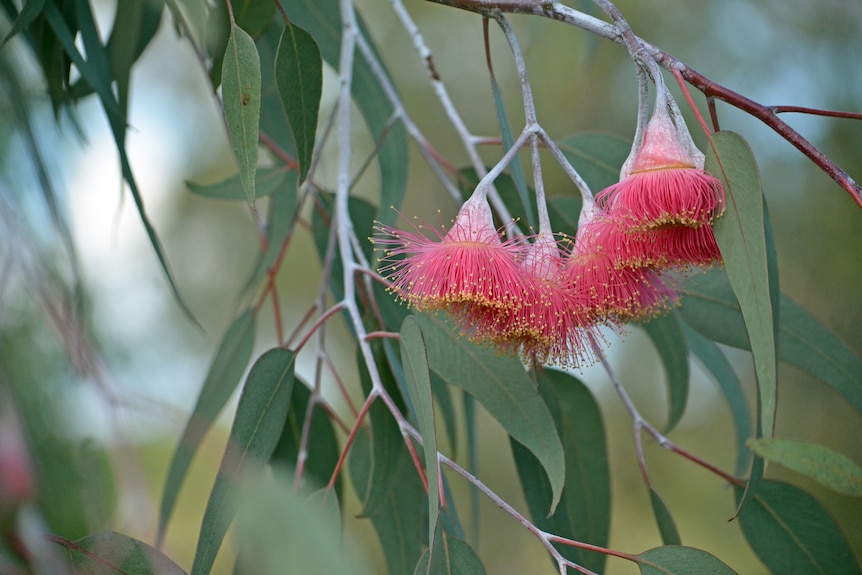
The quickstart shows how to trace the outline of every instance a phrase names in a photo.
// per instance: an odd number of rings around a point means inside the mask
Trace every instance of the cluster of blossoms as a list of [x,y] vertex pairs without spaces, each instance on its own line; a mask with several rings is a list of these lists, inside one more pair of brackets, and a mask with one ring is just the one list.
[[682,121],[674,122],[664,106],[658,106],[622,170],[620,181],[592,198],[585,197],[574,245],[569,237],[558,241],[550,230],[544,201],[539,202],[541,229],[535,236],[505,239],[505,229],[496,229],[487,199],[488,187],[481,184],[463,206],[451,227],[429,239],[418,225],[411,233],[377,223],[374,242],[384,250],[380,272],[390,283],[390,290],[418,311],[445,311],[466,339],[491,346],[503,353],[519,353],[527,361],[571,367],[592,359],[601,324],[619,328],[628,321],[652,317],[669,308],[677,299],[669,271],[680,271],[721,261],[711,224],[724,211],[724,192],[720,181],[703,171],[703,154],[696,149]]

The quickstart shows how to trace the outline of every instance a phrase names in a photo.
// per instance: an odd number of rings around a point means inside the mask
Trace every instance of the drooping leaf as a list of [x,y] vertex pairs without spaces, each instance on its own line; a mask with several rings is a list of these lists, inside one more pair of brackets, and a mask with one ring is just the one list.
[[744,391],[741,384],[728,359],[715,343],[696,332],[686,322],[681,322],[689,348],[715,380],[724,395],[730,409],[733,420],[736,440],[737,459],[735,474],[741,477],[745,472],[750,458],[750,454],[745,444],[747,440],[753,436],[753,429],[750,415]]
[[[388,573],[411,573],[420,557],[428,538],[425,525],[427,509],[426,494],[410,457],[405,455],[393,472],[392,488],[386,493],[384,500],[369,517],[373,525],[382,546]],[[366,434],[359,432],[349,455],[349,467],[350,477],[357,493],[366,493],[369,489],[369,483],[372,470],[371,448]]]
[[475,397],[504,428],[510,436],[529,449],[541,463],[547,474],[552,490],[549,513],[553,513],[559,501],[565,480],[564,452],[551,415],[533,383],[527,375],[521,362],[514,358],[501,357],[489,349],[470,343],[457,335],[449,325],[443,323],[440,317],[423,314],[418,319],[424,335],[430,366],[444,381],[462,388]]
[[837,492],[853,496],[862,496],[862,468],[851,459],[843,454],[818,444],[784,439],[771,438],[752,440],[748,444],[756,454],[765,459],[779,464],[809,477]]
[[252,478],[258,475],[275,450],[285,422],[295,381],[294,374],[295,352],[282,348],[274,348],[265,353],[255,362],[245,382],[227,444],[207,505],[202,522],[191,574],[204,575],[209,574],[224,537],[237,509],[236,495],[237,483],[242,479]]
[[[404,459],[410,460],[398,423],[381,400],[377,400],[370,408],[368,416],[371,422],[372,432],[372,462],[371,475],[367,482],[368,491],[358,491],[359,496],[363,503],[362,516],[374,515],[379,507],[385,504],[393,488],[397,470]],[[396,401],[400,401],[400,393],[397,383],[387,360],[381,340],[373,340],[371,346],[375,364],[383,386]],[[357,359],[359,366],[361,387],[366,396],[372,391],[372,383],[368,369],[360,350],[357,350]]]
[[639,555],[638,564],[643,575],[734,575],[736,572],[710,553],[699,549],[682,546],[665,546],[649,550]]
[[630,151],[631,143],[617,136],[605,133],[595,132],[584,132],[571,135],[557,143],[568,160],[595,193],[619,181],[621,168]]
[[[110,74],[107,68],[107,60],[87,0],[78,0],[76,13],[81,19],[81,36],[90,60],[85,60],[75,44],[75,35],[70,28],[68,15],[61,12],[53,1],[46,2],[43,11],[47,24],[54,33],[51,42],[56,38],[60,46],[68,57],[67,61],[43,63],[43,68],[58,65],[62,67],[61,73],[66,75],[60,79],[59,94],[55,94],[52,87],[52,81],[49,77],[49,87],[56,110],[65,93],[65,87],[68,83],[68,62],[74,63],[84,80],[92,86],[98,96],[107,117],[119,156],[123,180],[127,183],[149,240],[173,293],[175,300],[189,319],[197,323],[190,309],[180,294],[157,234],[147,215],[125,148],[126,120],[121,111],[110,86]],[[48,54],[47,58],[56,58],[56,54]]]
[[54,536],[50,536],[50,540],[65,548],[74,573],[85,573],[89,575],[186,575],[183,570],[159,550],[137,539],[115,532],[105,532],[88,536],[77,541],[72,541]]
[[301,28],[287,21],[278,45],[275,63],[275,77],[279,95],[290,125],[297,152],[297,159],[299,166],[299,182],[304,181],[309,169],[315,142],[319,106],[322,88],[322,61],[319,48],[313,37]]
[[[408,141],[405,128],[401,122],[390,123],[394,109],[371,66],[361,51],[357,50],[355,54],[353,76],[351,86],[353,99],[364,118],[373,139],[377,142],[385,132],[385,138],[377,151],[377,160],[380,171],[381,185],[380,201],[375,219],[389,225],[394,224],[397,215],[391,207],[400,208],[406,190],[409,160],[408,155]],[[302,0],[287,2],[281,0],[280,4],[291,21],[312,35],[320,48],[323,59],[331,66],[337,69],[339,60],[342,24],[337,0]],[[359,31],[370,41],[371,36],[360,14],[356,14]],[[378,61],[384,61],[375,51]]]
[[255,318],[254,311],[250,309],[242,313],[228,329],[218,348],[208,371],[194,408],[181,437],[169,466],[161,502],[157,540],[159,545],[163,542],[168,521],[174,508],[179,491],[194,455],[205,435],[235,389],[249,361],[254,341],[255,327]]
[[[191,192],[207,198],[225,200],[243,200],[247,198],[239,173],[214,183],[208,184],[199,184],[186,180],[186,185]],[[283,167],[277,168],[260,168],[256,170],[255,181],[256,199],[267,196],[287,183],[289,173],[287,169]]]
[[[535,456],[513,439],[511,445],[523,492],[534,523],[541,529],[565,537],[601,546],[607,545],[610,533],[611,483],[604,426],[597,402],[584,384],[570,374],[548,369],[537,374],[540,393],[552,416],[566,455],[565,464],[565,485],[559,506],[552,516],[546,516],[553,495],[547,477]],[[561,545],[557,548],[565,557],[593,571],[600,572],[604,569],[606,557],[601,554]]]
[[[739,519],[743,533],[754,551],[767,567],[774,573],[783,575],[840,574],[853,575],[861,572],[846,538],[829,513],[815,498],[798,487],[779,481],[764,479],[748,504],[741,509]],[[737,502],[742,496],[742,487],[735,487]]]
[[651,504],[661,537],[664,545],[681,545],[681,538],[675,522],[666,504],[663,499],[654,488],[650,486],[650,498]]
[[[305,464],[304,476],[313,488],[327,485],[338,461],[340,450],[334,426],[327,411],[318,402],[312,412],[307,445],[308,457]],[[271,459],[273,466],[284,467],[293,470],[297,465],[303,427],[305,423],[311,392],[307,386],[297,383],[294,387],[288,414],[280,437]],[[335,492],[340,500],[342,480],[340,474],[335,483]]]
[[237,537],[239,549],[239,566],[242,573],[252,575],[314,574],[335,573],[366,575],[372,573],[358,546],[340,528],[338,518],[338,502],[333,493],[318,492],[310,496],[294,490],[289,479],[277,472],[274,478],[266,478],[244,487],[241,497],[241,506],[237,519]]
[[261,91],[261,79],[260,58],[253,39],[241,28],[234,24],[231,28],[222,68],[222,95],[225,119],[230,138],[239,168],[239,176],[249,204],[253,206],[256,198],[255,177],[257,168]]
[[709,147],[705,169],[722,181],[726,194],[727,208],[725,214],[713,224],[715,237],[722,254],[727,275],[740,306],[753,356],[758,384],[759,408],[759,421],[763,437],[771,437],[773,433],[776,404],[776,348],[773,313],[768,268],[763,201],[760,178],[756,162],[749,146],[739,135],[732,132],[720,132],[713,135],[714,148]]
[[403,323],[400,333],[401,356],[404,369],[408,397],[412,403],[423,440],[423,448],[428,489],[429,511],[429,548],[433,551],[435,544],[434,535],[441,503],[439,496],[439,466],[437,456],[437,446],[430,375],[426,350],[421,329],[415,317],[409,315]]
[[[517,213],[524,214],[529,229],[538,230],[537,222],[533,207],[532,197],[528,190],[526,181],[519,157],[515,155],[509,166],[509,171],[520,201],[520,209]],[[488,53],[489,73],[493,97],[504,150],[508,152],[513,146],[515,141],[505,108],[502,93],[490,65],[491,57]]]
[[676,425],[684,414],[687,402],[689,387],[689,374],[688,351],[685,338],[679,322],[674,314],[666,314],[639,325],[650,338],[659,353],[665,372],[668,385],[668,395],[669,407],[668,422],[665,428],[665,433],[670,432]]
[[464,541],[447,533],[438,525],[435,538],[440,543],[431,548],[427,549],[420,558],[412,575],[484,575],[486,571],[475,551]]
[[[778,356],[780,360],[799,368],[827,384],[843,396],[856,411],[862,414],[862,380],[858,375],[862,370],[862,361],[842,342],[806,310],[783,293],[780,297]],[[708,338],[723,344],[742,349],[750,349],[738,305],[726,276],[721,270],[712,270],[701,276],[690,278],[682,290],[685,296],[679,311],[684,320],[696,330]]]
[[12,38],[36,20],[42,11],[46,0],[27,0],[23,6],[15,19],[12,27],[5,37],[0,45],[0,50]]

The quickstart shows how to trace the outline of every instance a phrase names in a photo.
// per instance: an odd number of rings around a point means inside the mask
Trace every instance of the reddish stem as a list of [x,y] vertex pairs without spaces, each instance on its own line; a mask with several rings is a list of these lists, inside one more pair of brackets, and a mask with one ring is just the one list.
[[365,402],[349,434],[326,488],[327,492],[331,491],[333,487],[351,446],[362,424],[374,401],[379,396],[372,390]]

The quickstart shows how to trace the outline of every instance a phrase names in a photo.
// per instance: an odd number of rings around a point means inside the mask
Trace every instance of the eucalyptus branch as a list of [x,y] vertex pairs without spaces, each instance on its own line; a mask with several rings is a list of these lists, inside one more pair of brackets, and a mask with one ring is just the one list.
[[[794,146],[850,194],[854,201],[862,208],[862,187],[850,177],[845,170],[780,118],[774,107],[759,103],[713,81],[655,45],[638,38],[639,42],[660,66],[670,71],[677,70],[688,83],[703,93],[707,99],[718,99],[756,118]],[[455,7],[489,17],[493,17],[500,12],[541,16],[577,27],[623,45],[625,41],[618,27],[554,1],[510,0],[487,1],[483,0],[427,0],[434,3]]]

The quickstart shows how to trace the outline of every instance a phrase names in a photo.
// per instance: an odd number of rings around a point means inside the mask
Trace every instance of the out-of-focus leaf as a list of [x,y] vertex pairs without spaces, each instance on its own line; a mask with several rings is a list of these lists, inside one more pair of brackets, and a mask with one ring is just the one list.
[[[761,560],[773,573],[783,575],[838,574],[859,574],[860,570],[847,540],[827,510],[812,496],[798,487],[779,481],[764,479],[755,494],[739,513],[739,520],[744,534],[752,548]],[[735,487],[737,502],[741,499],[743,491],[742,487]]]
[[630,151],[631,143],[617,136],[605,133],[592,132],[576,133],[562,140],[558,144],[569,161],[595,193],[619,181],[621,168]]
[[422,436],[426,475],[428,487],[429,523],[429,547],[433,552],[435,545],[434,535],[441,504],[439,496],[439,468],[437,456],[437,446],[430,375],[426,350],[422,332],[415,317],[408,316],[401,327],[400,336],[401,357],[404,369],[407,390],[417,418],[419,430]]
[[46,0],[27,0],[16,17],[11,30],[7,34],[0,45],[1,49],[11,39],[20,32],[36,20],[42,11]]
[[783,439],[772,438],[752,440],[748,444],[756,454],[765,459],[779,464],[809,477],[837,492],[853,496],[862,496],[862,468],[847,456],[819,444]]
[[[533,207],[532,196],[529,192],[523,170],[517,154],[509,165],[511,177],[520,201],[520,209],[517,213],[521,213],[525,215],[527,225],[530,229],[537,230],[537,222]],[[489,63],[490,79],[501,136],[503,147],[506,151],[512,148],[515,141],[505,108],[503,96]],[[487,59],[490,63],[490,54]]]
[[665,314],[640,325],[651,339],[658,352],[665,370],[668,386],[669,413],[665,433],[670,432],[683,416],[687,402],[689,387],[689,374],[688,351],[685,338],[679,322],[674,314]]
[[420,558],[412,575],[484,575],[486,571],[475,551],[464,541],[453,536],[441,529],[438,524],[435,538],[439,543],[432,548],[427,549]]
[[[304,476],[312,487],[326,486],[335,469],[340,453],[339,446],[334,426],[322,404],[317,404],[312,412],[308,441],[308,458],[305,464]],[[310,390],[304,385],[297,383],[294,388],[290,406],[281,436],[271,459],[274,466],[283,466],[291,469],[296,468],[302,432],[306,417],[308,404],[311,394]],[[336,495],[341,499],[341,477],[339,474],[335,484]]]
[[241,572],[251,575],[318,574],[335,574],[368,575],[372,572],[359,549],[339,527],[336,497],[331,493],[317,493],[310,496],[294,491],[288,478],[282,478],[278,472],[274,480],[267,478],[245,486],[241,495],[241,506],[237,520],[237,536],[240,557],[239,562]]
[[299,167],[299,182],[304,181],[310,166],[315,142],[319,106],[322,88],[322,61],[319,48],[313,37],[304,30],[288,21],[285,24],[282,36],[278,45],[275,63],[275,77],[279,95],[290,125],[296,147]]
[[[370,407],[369,414],[372,430],[372,462],[371,475],[367,482],[368,491],[358,491],[358,495],[363,502],[363,516],[373,516],[379,507],[385,504],[394,486],[396,471],[401,464],[402,459],[410,460],[399,426],[383,402],[378,400]],[[398,385],[388,363],[381,340],[375,340],[370,343],[379,376],[385,388],[394,399],[401,400]],[[372,391],[372,381],[360,350],[356,350],[363,392],[366,396]]]
[[49,538],[67,550],[70,566],[76,573],[85,573],[89,575],[186,575],[183,570],[159,550],[134,538],[115,532],[105,532],[88,536],[77,541],[71,541],[53,536]]
[[[534,523],[541,529],[565,537],[601,546],[607,545],[610,531],[611,483],[604,426],[598,405],[589,390],[576,378],[569,374],[549,369],[537,374],[540,393],[552,416],[566,455],[565,464],[565,487],[556,512],[548,518],[547,511],[553,496],[548,480],[537,459],[519,443],[512,439],[511,444],[523,491]],[[589,569],[599,572],[603,571],[606,559],[604,555],[561,545],[557,548],[564,556]]]
[[[87,0],[78,0],[76,15],[84,20],[80,22],[80,33],[90,60],[85,61],[75,43],[75,36],[70,29],[68,14],[61,13],[58,7],[52,2],[46,2],[43,13],[47,22],[63,50],[82,76],[94,89],[98,96],[107,116],[119,155],[123,179],[128,185],[138,212],[151,244],[174,295],[176,301],[188,317],[195,323],[193,315],[181,295],[172,274],[158,236],[147,215],[125,148],[126,120],[118,106],[109,82],[110,74],[107,69],[107,61]],[[68,69],[65,70],[65,78],[61,78],[59,99],[62,100],[64,87],[68,84]],[[49,87],[56,110],[59,102],[52,90],[52,82],[49,78]],[[43,69],[55,64],[43,62]]]
[[552,490],[549,513],[553,513],[559,501],[565,480],[564,452],[551,415],[533,383],[527,375],[521,362],[514,358],[501,357],[489,349],[470,343],[457,335],[449,325],[443,323],[440,317],[423,314],[418,319],[424,335],[430,366],[442,379],[471,393],[507,431],[512,437],[531,451],[541,463],[547,474]]
[[736,572],[710,553],[699,549],[681,546],[665,546],[652,549],[640,554],[637,559],[642,575],[732,575]]
[[[843,396],[858,413],[862,414],[862,379],[858,375],[862,370],[862,361],[842,342],[806,310],[783,293],[780,298],[780,317],[778,347],[778,356],[780,360],[799,368],[827,384]],[[705,274],[687,281],[683,289],[685,296],[680,312],[684,320],[706,337],[720,343],[742,349],[750,349],[738,305],[725,275],[721,270],[711,270]]]
[[774,322],[768,269],[763,201],[759,172],[752,152],[746,141],[733,132],[720,132],[713,135],[713,146],[708,149],[705,169],[721,180],[724,186],[727,200],[726,213],[714,223],[715,237],[722,254],[727,275],[740,306],[753,356],[759,391],[759,421],[763,437],[771,437],[773,433],[776,405],[776,345],[774,333]]
[[[385,132],[386,137],[377,151],[377,159],[380,170],[381,192],[377,213],[374,219],[389,225],[394,224],[397,214],[391,207],[400,208],[406,190],[409,159],[407,134],[402,122],[390,123],[394,109],[368,61],[358,49],[355,54],[353,76],[351,86],[353,99],[362,114],[374,140],[378,141]],[[342,24],[338,0],[301,0],[286,2],[282,0],[281,4],[289,19],[312,35],[320,48],[323,59],[331,66],[337,69],[340,56],[340,47]],[[371,36],[360,14],[356,14],[359,31],[370,41]],[[377,53],[377,59],[382,62],[382,58]]]
[[261,96],[261,75],[259,54],[251,36],[237,25],[232,25],[222,69],[222,92],[225,118],[229,135],[239,167],[239,175],[249,204],[253,206],[256,198],[255,185],[255,176],[257,168],[259,127]]
[[666,504],[663,499],[654,488],[650,486],[650,498],[653,511],[659,530],[664,545],[681,545],[681,539],[674,520]]
[[[120,109],[125,116],[128,106],[129,84],[133,67],[158,31],[164,6],[164,0],[149,0],[141,2],[118,2],[110,35],[105,46],[110,70],[110,78],[117,87],[117,98]],[[88,96],[94,89],[84,81],[79,80],[71,89],[74,98],[78,99]]]
[[745,444],[747,440],[753,436],[753,430],[749,411],[744,391],[738,378],[727,358],[717,345],[695,331],[687,323],[681,322],[682,328],[685,333],[689,348],[715,380],[725,397],[729,405],[734,425],[736,439],[737,459],[735,474],[741,477],[745,472],[750,458],[750,454]]
[[[243,200],[247,198],[239,173],[217,182],[209,184],[199,184],[186,180],[186,185],[191,192],[204,197],[223,200]],[[265,197],[286,184],[290,172],[284,167],[278,168],[257,168],[255,178],[256,184],[255,188],[256,198]]]
[[255,318],[254,311],[250,309],[240,315],[228,329],[217,350],[210,367],[192,413],[180,439],[169,467],[161,501],[157,539],[158,545],[163,542],[168,521],[172,513],[179,491],[191,462],[192,458],[208,430],[236,387],[248,363],[254,342],[255,326]]
[[[385,499],[369,517],[374,527],[382,546],[388,573],[411,573],[420,557],[427,539],[425,523],[427,510],[426,493],[409,456],[403,456],[393,472],[392,488],[386,493]],[[351,480],[357,493],[362,494],[368,491],[373,465],[368,437],[360,431],[349,454],[349,468]]]
[[209,574],[224,537],[237,509],[236,494],[238,480],[256,477],[274,452],[285,422],[295,381],[294,373],[295,355],[293,351],[281,348],[274,348],[263,354],[252,367],[244,385],[226,447],[203,518],[191,574],[204,575]]

